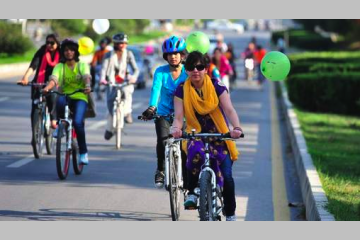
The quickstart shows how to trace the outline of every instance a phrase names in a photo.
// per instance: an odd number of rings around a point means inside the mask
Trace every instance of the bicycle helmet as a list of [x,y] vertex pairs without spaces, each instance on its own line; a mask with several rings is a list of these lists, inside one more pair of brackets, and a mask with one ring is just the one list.
[[186,44],[184,39],[180,37],[175,36],[171,36],[171,37],[165,40],[162,45],[163,57],[166,61],[167,59],[167,54],[170,53],[183,53],[186,48]]
[[128,43],[128,36],[126,34],[122,33],[120,33],[113,35],[112,40],[115,43]]
[[74,59],[77,63],[79,60],[79,55],[80,57],[79,48],[79,44],[75,41],[73,39],[67,38],[68,39],[64,39],[61,43],[60,51],[61,57],[61,62],[65,62],[67,60],[64,55],[65,47],[67,47],[74,51],[75,53]]

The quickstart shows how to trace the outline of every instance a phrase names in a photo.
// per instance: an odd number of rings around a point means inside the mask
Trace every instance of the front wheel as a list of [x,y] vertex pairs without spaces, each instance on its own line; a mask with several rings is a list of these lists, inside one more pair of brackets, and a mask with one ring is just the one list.
[[200,204],[199,209],[200,217],[200,221],[213,221],[214,219],[213,213],[212,208],[213,210],[212,197],[212,191],[211,176],[210,172],[206,171],[201,174],[200,183]]
[[81,175],[83,170],[84,165],[80,163],[79,154],[79,150],[77,140],[76,138],[73,138],[72,144],[72,148],[73,168],[76,175]]
[[120,107],[117,107],[115,113],[114,118],[116,115],[116,122],[115,126],[116,130],[116,149],[120,149],[121,148],[122,136],[122,131],[124,119],[123,113],[123,109],[120,109]]
[[65,124],[61,122],[60,122],[58,126],[58,130],[56,148],[56,165],[57,169],[58,177],[62,180],[66,179],[67,175],[68,175],[70,162],[71,150],[67,148],[67,145],[70,137],[66,128],[66,122]]
[[180,216],[180,195],[179,180],[177,174],[177,170],[178,168],[175,156],[174,157],[175,152],[171,148],[169,155],[169,187],[170,203],[172,219],[174,221],[178,221]]
[[33,151],[35,158],[39,159],[41,155],[42,156],[43,147],[44,143],[44,139],[43,137],[44,133],[43,122],[43,117],[40,110],[38,113],[34,113],[34,116],[37,115],[37,119],[35,116],[33,120],[33,124],[32,143]]

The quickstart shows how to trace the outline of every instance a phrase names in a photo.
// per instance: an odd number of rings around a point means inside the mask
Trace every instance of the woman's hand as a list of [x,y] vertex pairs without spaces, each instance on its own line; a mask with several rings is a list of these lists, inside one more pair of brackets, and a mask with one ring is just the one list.
[[239,137],[242,135],[242,131],[238,128],[235,129],[231,131],[230,132],[231,137],[235,139],[241,138]]
[[136,83],[137,79],[131,75],[129,75],[128,78],[129,83],[132,84]]
[[91,91],[91,86],[90,85],[86,85],[85,90],[84,88],[84,93],[87,94],[89,94]]
[[170,134],[175,138],[180,138],[182,135],[182,130],[179,128],[175,126],[172,126],[170,130]]
[[27,85],[28,83],[28,79],[23,78],[22,80],[21,78],[21,80],[17,82],[17,84],[22,85]]

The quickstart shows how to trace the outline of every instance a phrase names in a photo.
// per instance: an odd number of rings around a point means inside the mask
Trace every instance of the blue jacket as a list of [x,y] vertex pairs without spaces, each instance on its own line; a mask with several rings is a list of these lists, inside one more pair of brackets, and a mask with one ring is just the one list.
[[178,78],[174,81],[171,75],[170,70],[169,64],[158,67],[155,71],[153,80],[153,84],[149,104],[149,106],[155,106],[157,109],[157,114],[162,115],[166,115],[170,114],[174,112],[174,95],[176,88],[188,78],[188,76],[183,65],[181,72]]

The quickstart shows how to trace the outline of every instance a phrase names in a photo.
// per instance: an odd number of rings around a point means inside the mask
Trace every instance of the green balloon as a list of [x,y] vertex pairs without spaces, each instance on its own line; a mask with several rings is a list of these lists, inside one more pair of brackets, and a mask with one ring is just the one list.
[[285,79],[289,73],[290,71],[290,66],[291,68],[290,62],[287,56],[284,54],[278,51],[272,51],[267,53],[264,57],[261,62],[261,71],[264,76],[268,79],[274,81],[281,81]]
[[193,32],[187,37],[186,42],[186,50],[190,53],[194,51],[198,51],[204,54],[208,52],[210,45],[210,41],[208,37],[205,33],[198,31],[194,32]]

